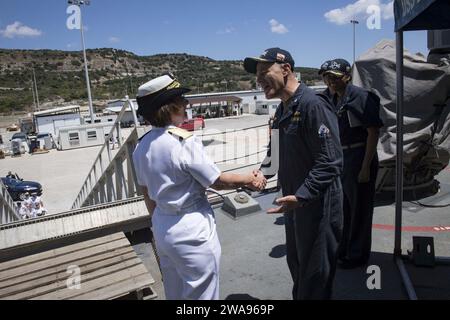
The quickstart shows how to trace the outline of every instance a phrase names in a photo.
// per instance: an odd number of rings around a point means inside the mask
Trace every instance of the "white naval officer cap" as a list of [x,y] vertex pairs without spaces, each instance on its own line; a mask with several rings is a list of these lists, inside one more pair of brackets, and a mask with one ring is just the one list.
[[137,102],[139,107],[137,112],[144,117],[150,113],[157,111],[160,108],[168,103],[175,98],[184,94],[192,90],[187,88],[183,88],[176,78],[170,73],[169,73],[154,79],[153,79],[142,85],[138,88]]

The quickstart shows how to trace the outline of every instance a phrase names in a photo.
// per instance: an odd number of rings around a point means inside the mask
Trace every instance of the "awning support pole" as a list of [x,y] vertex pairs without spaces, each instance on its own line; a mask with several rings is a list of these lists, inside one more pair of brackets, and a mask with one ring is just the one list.
[[404,88],[403,69],[403,31],[396,31],[396,77],[397,77],[396,86],[397,101],[396,108],[396,129],[397,127],[396,136],[396,188],[395,199],[396,203],[395,212],[395,236],[394,257],[400,257],[402,253],[401,243],[402,229],[401,231],[402,221],[403,184],[403,92]]

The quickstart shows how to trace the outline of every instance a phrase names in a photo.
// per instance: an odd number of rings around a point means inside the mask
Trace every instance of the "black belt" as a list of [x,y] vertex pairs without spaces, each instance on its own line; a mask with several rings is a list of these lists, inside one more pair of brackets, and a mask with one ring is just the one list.
[[357,148],[361,147],[365,147],[366,143],[364,142],[358,142],[360,143],[356,143],[350,144],[342,145],[342,149],[345,150]]

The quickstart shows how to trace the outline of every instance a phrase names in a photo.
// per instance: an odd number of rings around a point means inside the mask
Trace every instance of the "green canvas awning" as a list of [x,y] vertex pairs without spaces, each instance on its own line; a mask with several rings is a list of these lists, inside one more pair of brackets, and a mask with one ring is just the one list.
[[395,0],[394,4],[395,26],[395,31],[427,30],[448,29],[450,28],[450,0]]

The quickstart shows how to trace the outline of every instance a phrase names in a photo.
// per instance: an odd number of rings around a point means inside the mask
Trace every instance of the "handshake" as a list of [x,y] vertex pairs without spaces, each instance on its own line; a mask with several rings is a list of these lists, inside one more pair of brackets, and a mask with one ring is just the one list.
[[245,186],[250,189],[256,191],[261,191],[265,189],[267,183],[267,179],[264,177],[263,173],[259,170],[255,170],[249,175],[251,176],[250,179],[252,181]]

